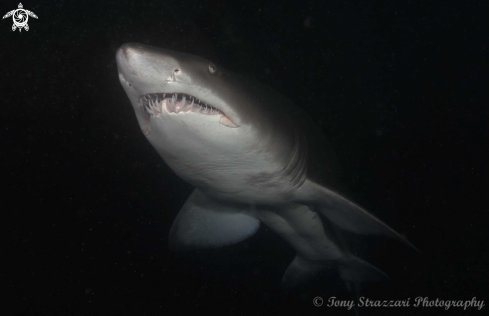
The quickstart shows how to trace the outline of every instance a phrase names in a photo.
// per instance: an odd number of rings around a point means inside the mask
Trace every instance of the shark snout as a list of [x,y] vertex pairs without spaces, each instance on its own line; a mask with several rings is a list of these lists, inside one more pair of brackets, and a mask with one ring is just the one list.
[[137,67],[137,61],[140,57],[138,56],[144,55],[143,49],[140,44],[134,43],[126,43],[120,47],[117,51],[116,55],[116,59],[119,72],[124,78],[128,77],[129,73],[134,76],[138,76]]
[[117,63],[129,65],[135,62],[140,59],[144,56],[147,55],[148,47],[144,45],[136,43],[124,43],[118,50],[116,54]]
[[176,81],[176,77],[180,72],[181,68],[178,61],[173,52],[169,50],[154,47],[137,43],[125,43],[117,50],[116,55],[117,65],[120,79],[123,84],[125,82],[130,83],[130,88],[139,90],[140,94],[167,92],[161,89],[169,82]]
[[122,55],[127,59],[129,59],[130,56],[134,54],[140,53],[141,55],[143,47],[141,44],[135,43],[124,43],[119,49],[118,53]]
[[174,56],[174,52],[167,50],[137,43],[126,43],[119,48],[116,55],[117,64],[130,69],[133,75],[140,75],[143,73],[159,72],[171,73],[178,69],[178,63]]

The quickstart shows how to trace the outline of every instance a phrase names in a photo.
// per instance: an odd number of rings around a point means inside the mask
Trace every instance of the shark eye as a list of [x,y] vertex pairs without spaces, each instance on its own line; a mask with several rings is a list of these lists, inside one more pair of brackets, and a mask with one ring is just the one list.
[[215,64],[211,63],[209,65],[209,71],[211,74],[215,74],[217,71],[217,66]]

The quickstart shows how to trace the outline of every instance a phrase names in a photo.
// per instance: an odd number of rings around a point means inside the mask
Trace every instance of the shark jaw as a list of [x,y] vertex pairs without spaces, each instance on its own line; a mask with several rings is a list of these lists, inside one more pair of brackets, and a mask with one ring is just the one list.
[[192,112],[207,115],[217,115],[226,116],[223,112],[212,106],[207,104],[196,98],[187,94],[179,93],[155,93],[151,94],[147,94],[139,98],[140,107],[149,115],[154,116],[160,115],[162,110],[165,110],[169,113],[176,113],[174,114]]
[[221,116],[219,123],[222,125],[232,128],[238,127],[220,110],[190,95],[181,93],[153,93],[151,94],[147,94],[139,98],[139,106],[149,117],[153,116],[158,117],[164,110],[169,114],[178,114],[195,113],[205,115],[217,115]]

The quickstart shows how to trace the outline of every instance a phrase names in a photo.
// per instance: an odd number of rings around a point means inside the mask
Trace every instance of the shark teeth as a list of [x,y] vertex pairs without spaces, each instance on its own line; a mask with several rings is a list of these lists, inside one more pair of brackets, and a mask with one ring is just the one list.
[[148,95],[142,96],[139,100],[140,105],[147,114],[151,116],[157,116],[161,114],[162,110],[162,99],[157,96],[153,98]]
[[161,93],[157,93],[153,94],[142,95],[139,100],[140,106],[149,116],[159,116],[164,108],[170,113],[181,113],[194,112],[209,115],[224,115],[223,112],[192,96],[186,94],[180,93],[165,94]]

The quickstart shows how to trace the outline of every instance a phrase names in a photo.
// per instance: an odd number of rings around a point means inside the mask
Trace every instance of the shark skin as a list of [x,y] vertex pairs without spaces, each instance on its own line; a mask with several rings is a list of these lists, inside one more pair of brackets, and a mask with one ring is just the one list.
[[170,231],[169,242],[171,250],[214,248],[237,243],[254,234],[262,223],[288,242],[297,254],[282,278],[282,289],[293,289],[314,278],[324,269],[335,269],[348,287],[386,279],[386,275],[371,264],[349,253],[346,244],[332,237],[337,229],[360,235],[381,235],[396,239],[410,247],[414,247],[390,227],[347,198],[341,183],[338,164],[333,151],[322,133],[302,110],[282,95],[256,82],[233,73],[201,57],[135,43],[126,43],[117,50],[116,57],[120,81],[132,105],[142,132],[164,161],[176,174],[195,188],[177,216]]

